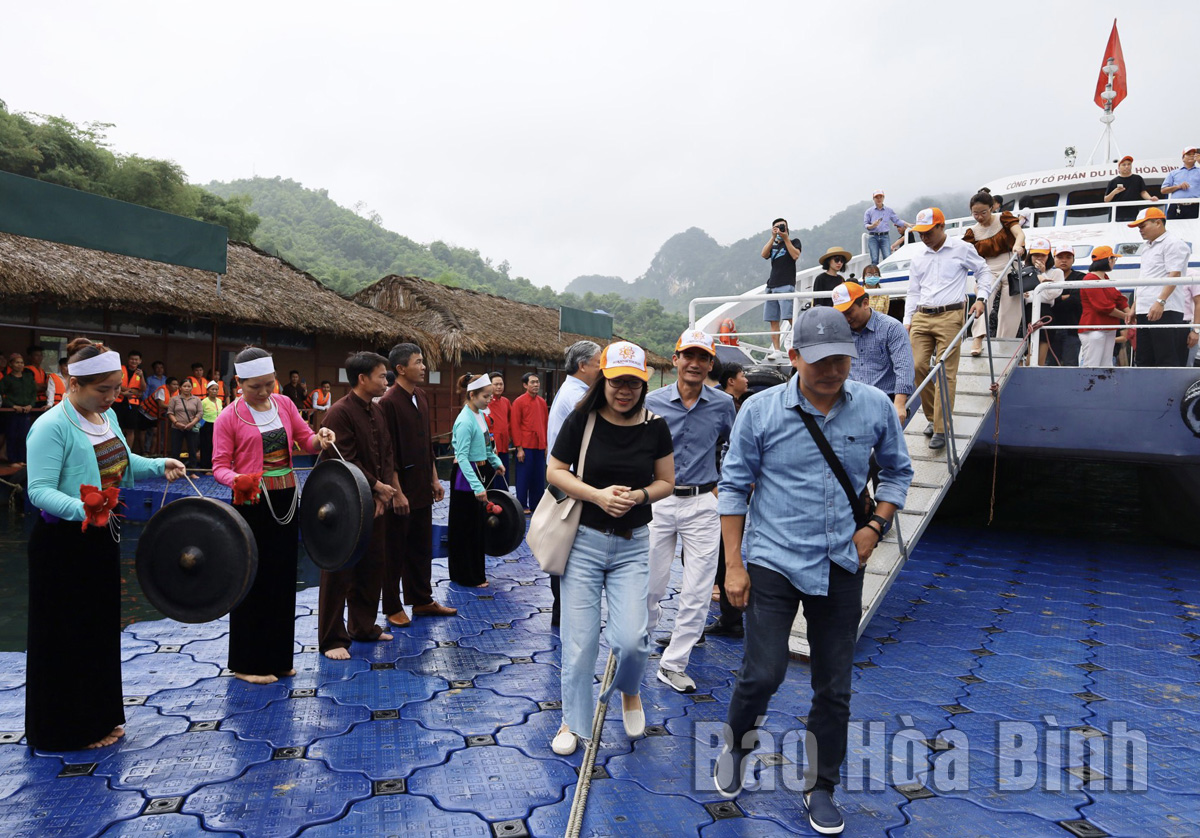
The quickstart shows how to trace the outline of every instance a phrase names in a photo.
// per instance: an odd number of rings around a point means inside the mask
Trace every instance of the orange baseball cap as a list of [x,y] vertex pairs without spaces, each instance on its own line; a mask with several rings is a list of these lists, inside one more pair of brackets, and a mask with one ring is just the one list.
[[1090,257],[1094,262],[1102,259],[1115,258],[1120,258],[1119,254],[1116,254],[1110,246],[1104,245],[1093,248]]
[[847,311],[854,303],[858,299],[866,295],[865,289],[856,282],[843,282],[833,289],[832,294],[832,302],[835,309],[841,312]]
[[937,207],[922,209],[917,215],[912,230],[919,232],[925,232],[940,224],[944,224],[945,220],[943,212]]
[[1133,157],[1128,154],[1120,159],[1119,164],[1127,161],[1131,162],[1135,161]]
[[1048,255],[1051,253],[1051,245],[1048,239],[1042,238],[1034,238],[1029,241],[1028,248],[1030,253],[1038,253]]
[[1128,227],[1140,227],[1144,221],[1157,219],[1165,221],[1165,215],[1162,209],[1155,207],[1149,207],[1141,210],[1136,219],[1132,222],[1127,224]]
[[611,344],[604,350],[601,367],[603,376],[610,379],[625,375],[631,375],[647,382],[651,374],[647,366],[645,351],[640,347],[628,341],[618,341]]

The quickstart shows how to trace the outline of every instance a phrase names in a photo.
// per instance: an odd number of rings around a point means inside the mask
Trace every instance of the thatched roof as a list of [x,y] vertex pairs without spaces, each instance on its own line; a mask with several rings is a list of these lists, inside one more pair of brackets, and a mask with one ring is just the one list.
[[[458,365],[468,356],[506,355],[527,356],[561,363],[565,349],[578,340],[595,338],[559,331],[559,311],[472,290],[457,288],[409,276],[390,275],[368,286],[354,296],[356,301],[398,318],[430,334],[438,343],[446,360]],[[669,360],[648,352],[651,367],[670,368]]]
[[307,273],[247,243],[229,242],[228,267],[218,286],[218,275],[210,272],[35,239],[0,233],[0,300],[12,302],[39,302],[61,307],[99,309],[264,326],[362,340],[386,347],[403,338],[420,343],[427,354],[436,354],[436,342],[417,325],[375,311],[338,295]]

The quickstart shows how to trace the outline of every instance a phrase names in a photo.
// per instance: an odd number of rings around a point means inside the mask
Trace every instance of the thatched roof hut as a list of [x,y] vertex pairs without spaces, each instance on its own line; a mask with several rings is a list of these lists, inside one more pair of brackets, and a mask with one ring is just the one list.
[[386,346],[401,339],[414,340],[436,361],[438,344],[417,324],[379,313],[338,295],[307,273],[249,243],[229,242],[228,267],[224,276],[205,271],[8,234],[0,232],[0,299],[13,303],[41,303],[53,306],[175,316],[185,320],[206,319],[348,338]]
[[[415,277],[390,275],[361,290],[352,299],[429,333],[439,345],[444,359],[458,366],[465,358],[495,355],[525,356],[561,363],[565,349],[578,340],[595,338],[559,331],[559,311],[476,291],[448,286]],[[658,355],[648,352],[648,360],[655,368],[670,368],[670,361]]]

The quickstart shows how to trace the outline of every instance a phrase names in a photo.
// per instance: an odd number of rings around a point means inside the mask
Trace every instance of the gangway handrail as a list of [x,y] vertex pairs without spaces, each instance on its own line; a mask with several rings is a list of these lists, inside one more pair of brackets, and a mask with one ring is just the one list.
[[[1147,287],[1158,287],[1166,285],[1187,286],[1200,286],[1200,283],[1187,281],[1196,278],[1186,276],[1145,278],[1139,275],[1135,278],[1127,277],[1091,280],[1055,281],[1041,283],[1033,292],[1032,322],[1036,324],[1040,319],[1043,304],[1051,302],[1039,291],[1111,287],[1121,289]],[[1031,337],[1030,366],[1038,366],[1040,339],[1039,331],[1044,328],[1063,330],[1072,328],[1079,329],[1078,324],[1073,325],[1067,324],[1056,326],[1051,324],[1035,329]],[[1134,326],[1129,324],[1113,325],[1097,325],[1094,330],[1111,330],[1131,328],[1188,328],[1192,325],[1186,323],[1174,324],[1146,323]],[[1130,304],[1134,306],[1134,300],[1130,300]]]

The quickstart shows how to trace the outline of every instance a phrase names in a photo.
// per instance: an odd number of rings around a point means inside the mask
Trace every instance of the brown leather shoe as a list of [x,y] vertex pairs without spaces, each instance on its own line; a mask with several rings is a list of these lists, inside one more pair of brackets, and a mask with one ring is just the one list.
[[388,615],[387,622],[390,626],[399,627],[403,627],[408,625],[412,622],[404,610],[400,610],[398,619],[393,619],[396,615]]
[[458,613],[456,608],[446,606],[442,605],[435,601],[433,601],[425,605],[417,606],[412,606],[412,613],[414,617],[419,616],[453,616]]

